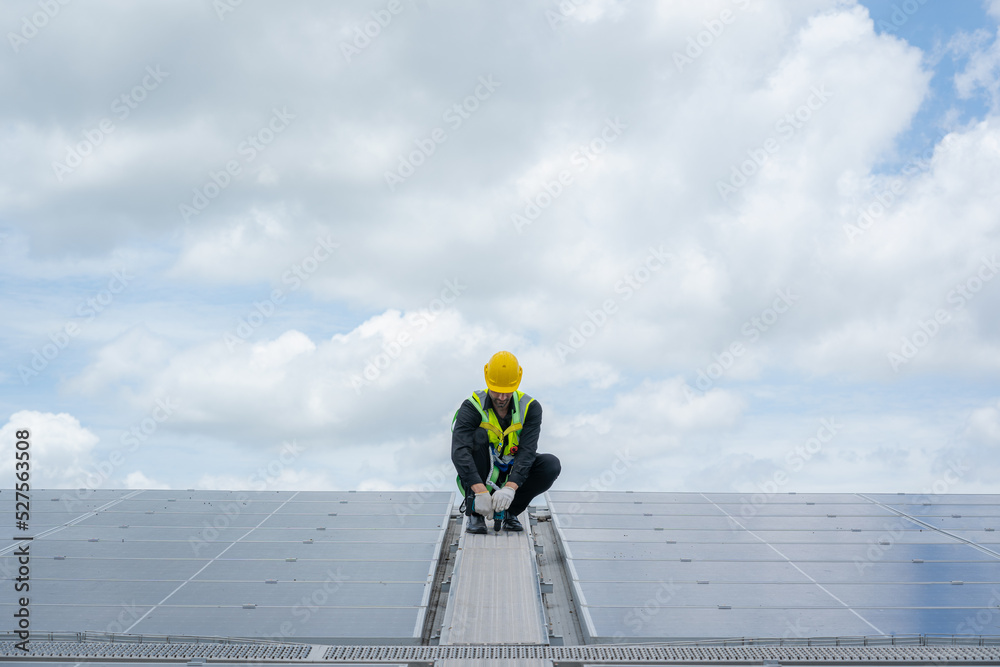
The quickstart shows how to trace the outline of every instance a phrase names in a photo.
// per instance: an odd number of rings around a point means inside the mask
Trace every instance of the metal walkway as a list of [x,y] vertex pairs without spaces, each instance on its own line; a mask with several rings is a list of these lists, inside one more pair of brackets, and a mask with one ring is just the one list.
[[[487,535],[473,535],[463,531],[459,541],[457,558],[440,640],[442,646],[495,644],[540,646],[549,643],[529,517],[526,510],[518,517],[525,529],[521,533],[492,530],[492,521],[488,521]],[[462,656],[457,659],[444,657],[435,661],[435,667],[552,667],[552,660],[538,657],[517,656],[501,658]]]
[[502,531],[494,532],[490,520],[487,535],[475,535],[462,531],[440,641],[440,645],[495,644],[542,645],[549,643],[544,615],[529,516],[526,510],[519,518],[525,530],[520,533]]
[[12,641],[0,641],[0,661],[14,660],[22,664],[37,662],[56,664],[97,661],[133,664],[199,664],[223,662],[227,664],[281,665],[300,664],[407,665],[411,667],[428,667],[432,665],[526,665],[555,664],[561,667],[580,667],[584,665],[720,665],[796,665],[822,667],[837,665],[925,666],[1000,665],[1000,645],[893,646],[889,645],[855,646],[597,646],[355,646],[232,644],[197,643],[33,641],[30,653],[19,652]]

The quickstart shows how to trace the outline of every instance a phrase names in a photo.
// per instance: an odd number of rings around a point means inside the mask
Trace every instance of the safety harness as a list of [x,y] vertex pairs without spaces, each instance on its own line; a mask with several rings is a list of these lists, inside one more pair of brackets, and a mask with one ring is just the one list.
[[[474,392],[469,400],[481,415],[480,427],[486,430],[489,438],[492,467],[486,483],[491,492],[499,488],[498,481],[502,477],[506,479],[518,449],[519,436],[527,411],[534,399],[523,392],[515,391],[512,396],[512,407],[511,424],[506,429],[502,429],[494,410],[484,408],[488,393],[485,389]],[[457,484],[464,498],[467,494],[458,475]],[[458,411],[455,412],[452,424],[452,432],[457,420]]]

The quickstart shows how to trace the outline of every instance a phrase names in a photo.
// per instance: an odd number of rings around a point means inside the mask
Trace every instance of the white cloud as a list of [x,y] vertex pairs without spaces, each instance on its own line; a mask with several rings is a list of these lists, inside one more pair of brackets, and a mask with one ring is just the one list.
[[12,414],[7,422],[0,430],[0,438],[4,444],[5,453],[0,468],[7,479],[14,479],[14,443],[18,440],[15,436],[18,431],[27,430],[30,434],[31,488],[74,488],[85,485],[92,466],[92,454],[100,439],[71,415],[64,413],[57,414],[26,410],[22,410]]
[[[185,280],[195,279],[222,282],[257,282],[263,279],[288,289],[291,285],[282,281],[286,274],[293,276],[292,268],[310,254],[315,242],[306,244],[301,241],[302,225],[293,223],[293,216],[283,206],[273,210],[252,209],[245,214],[222,225],[205,229],[194,227],[186,230],[180,255],[167,276]],[[315,226],[315,236],[320,236],[323,228]]]
[[259,475],[241,476],[226,474],[205,474],[200,476],[193,487],[200,489],[244,490],[266,490],[317,491],[340,490],[344,488],[333,483],[326,473],[313,470],[301,469],[283,469],[275,476]]
[[[844,0],[625,4],[599,0],[581,4],[553,31],[541,6],[454,6],[447,12],[414,4],[350,63],[328,35],[349,37],[364,13],[348,6],[242,7],[232,21],[191,23],[184,3],[121,19],[113,4],[96,4],[86,23],[108,37],[101,51],[83,48],[94,36],[69,23],[54,24],[30,48],[50,55],[1,68],[14,97],[0,140],[12,158],[0,167],[0,214],[11,226],[0,250],[11,289],[4,347],[22,354],[0,376],[16,383],[12,370],[94,291],[76,281],[102,280],[123,261],[137,276],[127,291],[32,384],[44,404],[50,383],[59,386],[85,423],[128,424],[167,396],[181,405],[134,462],[128,484],[190,483],[242,489],[278,441],[300,437],[311,465],[292,464],[273,478],[291,488],[404,487],[447,462],[447,423],[463,397],[482,384],[481,366],[496,349],[514,349],[525,368],[525,389],[546,406],[546,446],[566,458],[565,484],[579,484],[607,472],[621,446],[644,460],[614,483],[676,487],[718,483],[740,488],[772,469],[788,442],[809,431],[802,395],[773,423],[757,408],[806,378],[821,383],[855,382],[861,397],[874,385],[905,393],[909,383],[943,375],[955,384],[999,370],[1000,283],[987,281],[959,307],[950,294],[973,279],[996,245],[1000,136],[995,113],[955,129],[928,161],[900,174],[887,170],[929,96],[934,64],[901,38],[877,33],[864,7]],[[107,111],[107,103],[136,77],[119,64],[144,60],[149,36],[186,46],[157,53],[170,77],[63,185],[52,179],[51,162]],[[860,462],[878,478],[909,475],[934,461],[933,450],[906,453],[888,434],[822,453],[843,479]],[[951,47],[971,57],[955,82],[959,95],[996,94],[996,37],[983,32],[962,36]],[[187,223],[177,211],[231,158],[243,171]],[[296,118],[252,161],[237,148],[284,104]],[[383,176],[439,127],[448,137],[392,192]],[[202,475],[152,459],[160,450],[194,448],[203,438],[217,447]],[[948,439],[967,427],[897,415],[888,394],[881,405],[902,438],[926,431]],[[942,308],[950,319],[895,373],[886,358]],[[520,234],[510,221],[564,169],[572,178]],[[735,343],[746,348],[702,396],[683,393]],[[444,115],[472,95],[477,108],[453,128]],[[968,438],[989,438],[990,415],[973,418]],[[772,320],[778,289],[800,297]],[[473,97],[487,75],[500,84],[486,100]],[[75,78],[44,63],[78,60]],[[697,38],[703,43],[683,68],[675,60]],[[498,62],[514,38],[526,49]],[[647,262],[664,251],[672,258],[654,271]],[[602,134],[611,122],[622,130],[611,141]]]
[[170,489],[169,485],[157,481],[148,477],[140,471],[134,471],[127,474],[125,481],[125,489]]
[[[124,374],[131,380],[125,397],[138,409],[153,405],[158,397],[176,397],[181,402],[164,429],[207,429],[260,444],[297,435],[317,436],[322,433],[348,435],[371,434],[365,439],[386,437],[369,424],[381,422],[385,405],[397,405],[399,417],[418,419],[419,411],[430,409],[439,414],[468,389],[456,387],[456,396],[441,403],[438,398],[412,388],[426,385],[432,379],[448,383],[474,369],[479,358],[510,342],[469,327],[455,310],[434,310],[401,313],[394,310],[367,320],[350,333],[315,342],[299,331],[289,330],[274,339],[228,345],[220,336],[216,341],[181,349],[168,356],[142,355],[136,362],[137,349],[159,349],[164,343],[146,335],[124,337],[107,345],[67,388],[100,393],[118,386]],[[456,355],[470,360],[466,368],[460,368],[451,361]]]
[[970,414],[966,435],[972,442],[987,446],[1000,446],[1000,402],[993,405],[976,409]]
[[401,489],[393,482],[389,480],[377,478],[369,478],[358,481],[357,491],[396,491]]
[[112,385],[126,386],[138,381],[142,381],[149,369],[169,362],[174,351],[166,341],[153,335],[143,328],[136,328],[126,332],[112,344],[104,347],[96,353],[96,360],[82,372],[68,381],[66,386],[69,390],[92,396],[98,395]]
[[734,432],[746,407],[744,400],[732,392],[714,389],[704,394],[686,392],[681,377],[658,382],[645,382],[625,393],[618,394],[612,405],[600,410],[569,411],[573,406],[562,406],[556,410],[549,410],[544,401],[543,429],[545,446],[540,449],[558,455],[563,463],[562,488],[581,488],[589,484],[591,489],[608,490],[655,488],[683,488],[679,472],[692,460],[704,457],[703,445]]
[[[952,53],[960,57],[968,57],[963,70],[955,72],[954,79],[955,88],[960,98],[968,99],[981,90],[986,93],[995,113],[1000,102],[1000,33],[995,28],[991,31],[982,28],[971,32],[960,32],[952,37],[947,46]],[[995,18],[1000,18],[1000,6],[995,2],[988,2],[987,11]]]

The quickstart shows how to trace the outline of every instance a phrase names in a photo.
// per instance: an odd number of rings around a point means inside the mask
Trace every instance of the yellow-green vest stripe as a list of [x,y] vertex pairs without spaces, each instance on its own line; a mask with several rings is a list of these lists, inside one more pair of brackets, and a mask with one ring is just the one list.
[[482,420],[480,427],[487,431],[491,445],[500,457],[509,456],[512,450],[518,446],[519,434],[533,398],[521,391],[515,391],[512,396],[513,408],[510,426],[506,429],[502,429],[493,409],[486,411],[483,407],[488,395],[487,390],[480,390],[473,393],[470,399],[472,404],[480,413]]

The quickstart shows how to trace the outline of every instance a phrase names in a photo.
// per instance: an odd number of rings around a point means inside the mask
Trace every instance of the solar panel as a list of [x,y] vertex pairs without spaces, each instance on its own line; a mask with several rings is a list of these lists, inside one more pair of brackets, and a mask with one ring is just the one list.
[[[453,493],[154,491],[99,491],[88,494],[74,491],[35,491],[31,519],[31,606],[32,630],[258,638],[285,638],[291,641],[367,643],[372,641],[419,642],[438,556],[454,500]],[[6,540],[0,570],[8,579],[14,570],[13,541]],[[8,631],[13,630],[13,602],[8,595],[0,606]],[[0,492],[0,511],[13,510],[11,491]]]
[[[546,497],[564,553],[584,631],[596,642],[686,640],[737,637],[798,637],[923,634],[995,634],[1000,621],[1000,554],[992,546],[1000,519],[1000,496],[929,496],[916,496],[848,494],[793,494],[769,495],[549,491]],[[968,622],[978,615],[993,618],[991,627]]]

